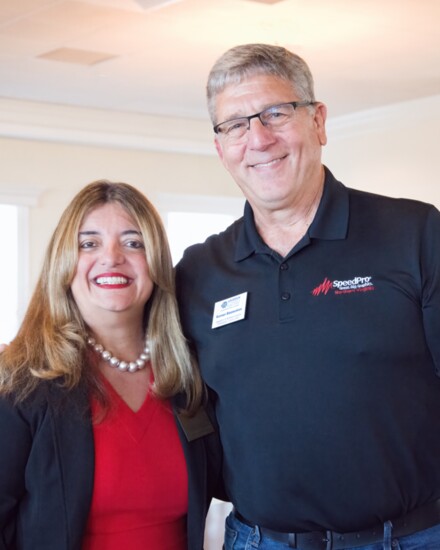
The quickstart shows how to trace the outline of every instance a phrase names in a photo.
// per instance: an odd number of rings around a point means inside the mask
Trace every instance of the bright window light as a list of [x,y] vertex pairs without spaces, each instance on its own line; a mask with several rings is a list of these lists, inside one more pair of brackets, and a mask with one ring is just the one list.
[[167,212],[167,232],[174,265],[178,262],[182,256],[184,251],[189,245],[202,242],[211,234],[218,233],[230,225],[235,219],[234,215],[211,213],[189,212]]
[[3,260],[0,274],[0,343],[6,343],[12,340],[15,335],[18,328],[18,308],[19,300],[18,293],[19,283],[21,280],[18,267],[18,254],[19,246],[18,242],[19,228],[19,212],[16,206],[0,204],[0,243]]
[[222,231],[243,215],[244,197],[208,196],[195,195],[165,194],[161,193],[155,197],[153,201],[162,216],[169,240],[174,266],[180,260],[185,249],[192,244],[204,242],[208,236]]

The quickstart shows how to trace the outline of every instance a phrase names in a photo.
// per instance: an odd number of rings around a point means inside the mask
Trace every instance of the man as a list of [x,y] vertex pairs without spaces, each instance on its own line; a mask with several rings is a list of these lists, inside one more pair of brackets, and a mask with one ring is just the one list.
[[354,548],[369,549],[440,549],[440,279],[440,214],[432,205],[383,197],[346,188],[321,163],[321,147],[326,144],[326,107],[314,97],[312,76],[304,60],[283,48],[256,44],[233,47],[216,62],[208,79],[208,100],[219,157],[247,198],[244,216],[222,233],[188,249],[176,271],[184,329],[195,346],[204,378],[214,395],[224,453],[224,480],[235,509],[226,521],[226,550],[298,548],[302,550]]

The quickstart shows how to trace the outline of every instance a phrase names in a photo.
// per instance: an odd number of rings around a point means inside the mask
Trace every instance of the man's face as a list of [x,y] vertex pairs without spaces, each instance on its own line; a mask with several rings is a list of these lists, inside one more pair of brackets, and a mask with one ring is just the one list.
[[[225,167],[230,173],[250,203],[254,210],[274,211],[292,206],[307,193],[307,184],[322,173],[321,160],[321,148],[326,142],[325,126],[326,110],[324,104],[318,104],[313,107],[303,107],[296,109],[292,118],[281,128],[272,130],[262,125],[258,118],[253,118],[250,122],[250,128],[242,139],[235,141],[222,134],[216,136],[216,148]],[[216,101],[216,110],[218,123],[242,116],[248,116],[259,112],[273,105],[301,100],[290,83],[274,76],[266,75],[255,75],[236,85],[231,85],[218,95]]]

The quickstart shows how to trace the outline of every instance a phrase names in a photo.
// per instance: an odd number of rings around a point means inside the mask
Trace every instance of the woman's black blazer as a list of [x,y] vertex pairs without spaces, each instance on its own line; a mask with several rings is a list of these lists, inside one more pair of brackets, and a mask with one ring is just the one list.
[[[64,390],[55,382],[42,382],[32,398],[16,406],[3,397],[0,401],[0,550],[80,550],[91,503],[94,473],[94,451],[93,434],[87,395],[79,388],[69,391]],[[174,401],[175,417],[187,464],[189,488],[188,533],[188,550],[202,550],[205,518],[212,494],[216,490],[220,473],[221,459],[213,418],[204,410],[194,418],[182,418],[176,411],[179,398]]]

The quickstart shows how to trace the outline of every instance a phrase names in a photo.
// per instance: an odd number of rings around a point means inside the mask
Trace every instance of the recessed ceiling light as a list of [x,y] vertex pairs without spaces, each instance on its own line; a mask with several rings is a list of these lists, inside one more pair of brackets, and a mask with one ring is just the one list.
[[61,62],[78,64],[87,66],[96,64],[116,57],[115,55],[106,53],[72,48],[59,48],[37,56],[39,58]]

